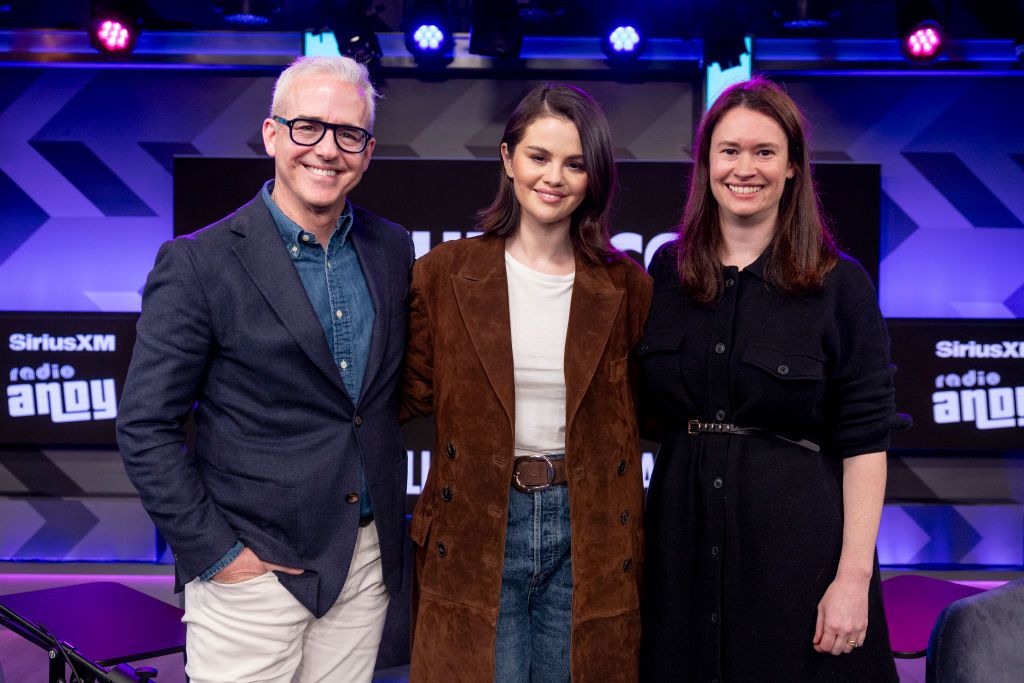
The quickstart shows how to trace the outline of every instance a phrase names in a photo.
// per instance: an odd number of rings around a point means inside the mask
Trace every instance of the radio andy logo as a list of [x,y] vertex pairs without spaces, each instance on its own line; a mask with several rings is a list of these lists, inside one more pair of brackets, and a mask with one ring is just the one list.
[[114,378],[75,380],[75,367],[68,364],[45,363],[36,367],[27,366],[11,368],[9,375],[10,383],[7,387],[7,407],[10,418],[18,418],[49,415],[53,423],[64,423],[115,419],[117,414],[117,401]]

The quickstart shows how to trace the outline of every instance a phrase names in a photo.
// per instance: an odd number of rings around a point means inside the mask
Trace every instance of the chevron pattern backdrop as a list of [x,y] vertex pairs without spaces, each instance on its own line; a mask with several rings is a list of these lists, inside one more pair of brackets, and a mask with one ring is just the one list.
[[[263,155],[259,131],[276,74],[263,70],[0,68],[0,225],[0,311],[138,311],[142,286],[159,245],[172,235],[172,160],[175,155]],[[816,159],[881,162],[883,199],[880,293],[884,313],[891,317],[1024,318],[1024,145],[1018,120],[1024,101],[1022,79],[1009,76],[881,76],[832,74],[783,81],[813,122]],[[0,450],[0,559],[166,561],[167,555],[127,481],[116,452],[109,450]],[[891,458],[889,497],[933,505],[887,505],[879,541],[881,562],[896,565],[947,563],[1024,565],[1024,467],[1019,454],[932,457],[908,453]],[[496,158],[496,143],[509,112],[535,81],[467,79],[428,82],[397,78],[384,85],[377,121],[378,157]],[[687,159],[701,89],[688,82],[577,81],[605,105],[622,159]],[[948,505],[949,500],[971,500],[976,505]]]

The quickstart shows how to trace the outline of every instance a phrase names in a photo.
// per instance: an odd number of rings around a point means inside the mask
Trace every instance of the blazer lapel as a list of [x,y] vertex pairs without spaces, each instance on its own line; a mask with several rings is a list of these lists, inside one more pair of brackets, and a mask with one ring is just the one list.
[[568,434],[579,406],[588,388],[602,356],[619,309],[624,293],[621,289],[617,289],[603,267],[592,264],[577,254],[575,275],[567,333],[564,364],[566,391],[566,433]]
[[353,223],[349,236],[353,243],[368,288],[375,312],[368,356],[362,382],[361,396],[366,396],[372,381],[383,361],[383,356],[388,340],[388,332],[391,313],[389,306],[391,300],[388,255],[382,245],[381,241],[358,210],[354,210]]
[[244,237],[234,245],[233,251],[256,286],[303,351],[344,395],[348,396],[329,349],[323,330],[309,300],[295,267],[288,255],[271,216],[258,195],[255,200],[242,208],[234,231]]
[[504,259],[504,239],[478,238],[477,247],[458,272],[451,276],[453,287],[461,315],[485,372],[508,417],[510,424],[514,424],[515,414],[514,377],[507,281]]

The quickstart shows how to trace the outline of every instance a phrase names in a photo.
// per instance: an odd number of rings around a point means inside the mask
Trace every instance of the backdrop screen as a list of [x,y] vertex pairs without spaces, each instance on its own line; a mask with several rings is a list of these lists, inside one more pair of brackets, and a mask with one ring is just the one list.
[[111,445],[115,443],[114,427],[118,404],[134,345],[137,313],[52,313],[2,312],[0,316],[0,339],[4,340],[0,355],[6,401],[5,410],[0,411],[0,444],[70,444]]

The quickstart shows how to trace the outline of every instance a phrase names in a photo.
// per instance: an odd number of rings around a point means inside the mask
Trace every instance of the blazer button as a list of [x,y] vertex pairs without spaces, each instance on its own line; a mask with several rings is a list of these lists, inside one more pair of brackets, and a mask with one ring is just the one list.
[[714,350],[716,354],[723,354],[726,350],[726,346],[723,342],[719,342],[714,346]]
[[453,493],[451,487],[446,486],[441,489],[441,498],[446,502],[451,501],[453,497]]
[[713,481],[713,486],[717,489],[721,489],[723,485],[723,479],[720,477],[716,477]]
[[620,460],[620,461],[617,467],[617,473],[620,475],[624,474],[626,470],[626,464],[625,460]]
[[721,421],[725,420],[726,414],[724,410],[718,410],[715,415],[716,420]]
[[457,454],[457,450],[456,446],[452,443],[448,443],[446,447],[446,454],[449,459],[455,459]]
[[358,494],[354,492],[348,492],[345,497],[345,501],[350,504],[354,504],[359,502],[360,498]]
[[620,523],[625,526],[629,520],[629,511],[625,509],[620,515]]
[[777,370],[780,375],[785,375],[789,374],[790,370],[789,366],[783,364],[778,366]]
[[632,560],[630,559],[626,559],[623,563],[623,570],[624,572],[628,572],[631,570],[632,566]]
[[437,550],[440,557],[445,557],[448,553],[446,544],[442,541],[437,543]]
[[638,347],[638,352],[640,355],[644,355],[648,353],[650,347],[646,344],[641,344],[639,348]]
[[361,416],[356,415],[353,421],[353,422],[356,427],[360,427],[361,426],[363,421],[362,420]]

